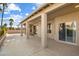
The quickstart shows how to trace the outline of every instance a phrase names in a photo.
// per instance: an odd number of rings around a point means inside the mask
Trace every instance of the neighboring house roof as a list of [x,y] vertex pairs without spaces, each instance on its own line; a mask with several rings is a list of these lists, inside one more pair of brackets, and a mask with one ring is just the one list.
[[20,24],[27,20],[28,19],[39,11],[43,8],[49,5],[50,4],[52,3],[46,3],[42,5],[33,12],[26,18],[24,20],[20,22]]

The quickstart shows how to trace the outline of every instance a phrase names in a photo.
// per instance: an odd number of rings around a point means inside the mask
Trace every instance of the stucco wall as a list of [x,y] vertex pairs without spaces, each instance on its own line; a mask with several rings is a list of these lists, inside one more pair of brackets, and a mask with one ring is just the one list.
[[39,21],[32,24],[35,26],[36,26],[36,36],[41,37],[41,21],[40,23]]
[[[76,44],[79,45],[79,11],[71,13],[68,14],[65,14],[65,15],[53,18],[50,19],[49,17],[48,23],[51,23],[52,24],[51,28],[52,26],[51,30],[52,28],[52,33],[49,34],[48,32],[48,38],[50,38],[58,41],[59,39],[59,24],[65,22],[70,22],[74,20],[76,21],[77,25],[76,29],[77,28],[76,34],[77,34]],[[37,23],[33,25],[36,25],[37,31],[37,36],[40,37],[41,37],[41,22],[37,22]]]
[[[50,23],[51,23],[51,33],[48,33],[48,38],[53,39],[54,39],[54,19],[51,20],[47,22]],[[41,37],[41,22],[38,22],[34,24],[36,27],[37,32],[36,30],[36,32],[38,37]]]
[[39,23],[41,22],[37,23],[36,28],[37,31],[36,32],[38,37],[41,37],[41,23]]
[[59,32],[58,34],[59,28],[59,24],[65,22],[69,22],[75,20],[77,24],[77,25],[76,29],[77,27],[76,35],[77,33],[77,37],[76,42],[78,46],[79,44],[79,11],[75,12],[61,16],[55,18],[55,34],[54,38],[55,40],[59,40]]
[[51,23],[51,33],[48,33],[48,38],[53,39],[54,39],[54,19],[50,19],[52,20],[48,20],[48,23]]

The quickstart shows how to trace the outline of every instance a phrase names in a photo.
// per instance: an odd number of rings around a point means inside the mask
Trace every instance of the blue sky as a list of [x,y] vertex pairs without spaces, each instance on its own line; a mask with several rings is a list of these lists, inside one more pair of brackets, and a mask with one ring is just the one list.
[[[42,3],[10,3],[12,4],[9,3],[7,8],[5,9],[4,16],[4,23],[7,23],[8,27],[9,25],[9,19],[12,18],[14,19],[14,25],[12,26],[16,27],[17,24],[18,26],[19,22],[20,22],[25,18],[31,13],[37,9],[41,4]],[[1,19],[1,12],[0,14],[0,21]],[[0,22],[1,24],[1,20]]]

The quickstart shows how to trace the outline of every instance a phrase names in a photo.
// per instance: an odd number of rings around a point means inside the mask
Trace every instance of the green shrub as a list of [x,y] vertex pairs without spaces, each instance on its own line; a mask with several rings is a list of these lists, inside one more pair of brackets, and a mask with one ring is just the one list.
[[0,30],[0,37],[4,34],[4,30]]
[[0,37],[4,34],[6,33],[7,29],[5,26],[2,26],[0,29]]

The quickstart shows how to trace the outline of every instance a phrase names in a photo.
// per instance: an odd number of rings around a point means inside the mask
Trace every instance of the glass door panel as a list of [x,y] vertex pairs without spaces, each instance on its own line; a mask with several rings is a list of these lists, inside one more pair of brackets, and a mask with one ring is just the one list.
[[76,37],[76,22],[74,21],[72,22],[66,22],[66,28],[67,34],[66,38],[67,36],[66,41],[70,42],[75,43]]
[[66,22],[66,34],[67,32],[66,37],[66,41],[71,42],[73,42],[73,31],[72,22]]
[[59,40],[70,42],[75,43],[76,37],[76,22],[74,21],[72,22],[70,22],[60,23],[59,28]]
[[59,26],[59,40],[65,41],[65,23],[61,23]]

